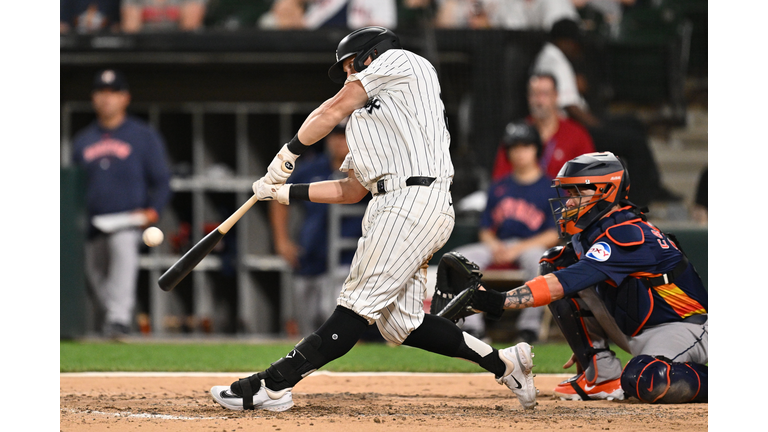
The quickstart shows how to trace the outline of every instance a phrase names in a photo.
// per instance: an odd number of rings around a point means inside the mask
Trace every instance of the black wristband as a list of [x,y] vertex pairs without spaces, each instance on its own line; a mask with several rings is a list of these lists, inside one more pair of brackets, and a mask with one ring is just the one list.
[[303,144],[299,141],[298,134],[297,134],[288,142],[287,147],[289,151],[296,155],[301,155],[308,147]]
[[289,201],[298,200],[310,201],[309,196],[309,188],[310,184],[291,184],[289,191]]
[[472,303],[473,308],[486,312],[486,317],[492,320],[496,320],[500,319],[504,311],[504,303],[506,299],[506,294],[493,290],[478,290],[474,292]]

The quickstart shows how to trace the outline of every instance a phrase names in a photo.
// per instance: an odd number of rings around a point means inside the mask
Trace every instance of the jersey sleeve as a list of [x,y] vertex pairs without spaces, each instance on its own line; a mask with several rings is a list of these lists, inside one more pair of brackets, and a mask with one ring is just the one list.
[[358,80],[363,86],[369,98],[373,97],[383,90],[406,84],[414,79],[414,72],[412,68],[411,63],[403,50],[390,49],[375,59],[365,70],[349,76],[348,81]]
[[348,172],[350,169],[354,171],[354,167],[351,153],[348,153],[346,156],[339,169],[342,172]]
[[632,246],[621,246],[604,236],[601,240],[595,243],[585,252],[580,261],[585,265],[590,267],[603,273],[612,281],[617,285],[621,284],[630,274],[638,272],[641,269],[648,269],[654,267],[656,263],[656,259],[648,249],[636,245]]

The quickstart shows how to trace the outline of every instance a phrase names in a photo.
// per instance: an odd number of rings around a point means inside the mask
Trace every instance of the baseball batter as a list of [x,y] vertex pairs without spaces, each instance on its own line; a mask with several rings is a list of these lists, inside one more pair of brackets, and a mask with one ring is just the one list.
[[[283,147],[269,166],[267,174],[252,186],[259,199],[274,199],[286,205],[296,200],[330,203],[356,203],[369,193],[373,195],[363,219],[363,231],[347,278],[342,287],[335,310],[321,327],[298,343],[292,351],[265,370],[227,385],[211,388],[212,397],[224,407],[235,410],[250,409],[287,410],[293,405],[291,389],[304,377],[351,350],[370,324],[376,323],[383,337],[392,343],[409,345],[440,354],[469,360],[494,374],[498,382],[511,388],[525,408],[534,408],[536,391],[533,384],[531,347],[524,343],[500,351],[463,332],[449,320],[423,312],[427,263],[431,256],[445,244],[454,226],[454,213],[450,191],[454,171],[449,150],[450,140],[436,70],[427,60],[402,48],[398,36],[382,27],[367,27],[352,32],[338,44],[336,62],[328,72],[332,80],[343,85],[342,89],[310,114],[292,140]],[[305,149],[327,135],[335,125],[349,115],[346,133],[349,152],[341,168],[348,173],[346,178],[305,184],[286,184],[296,160]]]

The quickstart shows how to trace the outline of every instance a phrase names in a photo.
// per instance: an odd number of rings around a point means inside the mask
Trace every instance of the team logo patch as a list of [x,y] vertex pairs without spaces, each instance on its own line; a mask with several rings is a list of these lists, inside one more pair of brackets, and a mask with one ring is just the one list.
[[587,257],[600,262],[604,262],[608,260],[611,254],[611,250],[610,245],[604,242],[598,242],[591,247],[586,254],[586,258]]

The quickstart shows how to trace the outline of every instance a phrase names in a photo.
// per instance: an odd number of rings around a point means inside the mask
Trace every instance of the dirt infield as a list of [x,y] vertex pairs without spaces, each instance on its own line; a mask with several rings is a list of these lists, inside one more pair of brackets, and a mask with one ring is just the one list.
[[407,431],[482,430],[637,431],[704,431],[708,430],[708,404],[664,405],[645,405],[634,400],[577,402],[554,400],[552,390],[563,376],[538,375],[534,380],[540,391],[536,410],[524,411],[510,390],[495,383],[490,374],[412,374],[376,375],[315,373],[294,389],[294,408],[283,413],[227,411],[213,401],[207,391],[214,385],[228,384],[245,374],[189,375],[118,374],[114,375],[64,374],[60,375],[60,430],[64,432],[77,431],[143,432],[208,431],[216,432],[265,431],[366,431],[400,430]]

